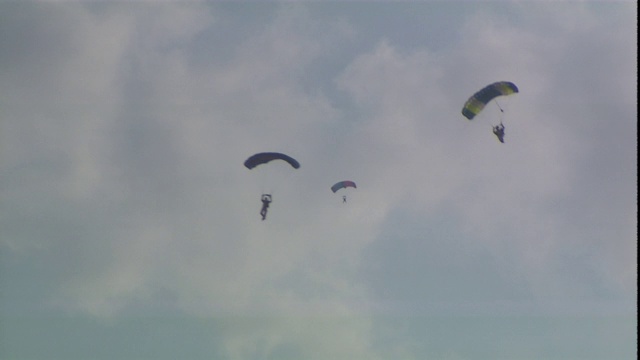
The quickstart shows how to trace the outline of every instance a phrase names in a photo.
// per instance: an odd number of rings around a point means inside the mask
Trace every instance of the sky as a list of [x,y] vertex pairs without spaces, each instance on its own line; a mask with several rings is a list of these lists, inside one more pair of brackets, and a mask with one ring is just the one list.
[[[368,1],[208,2],[183,1],[2,1],[0,7],[0,358],[11,359],[635,359],[637,352],[637,3],[632,1]],[[493,104],[470,122],[460,114],[464,102],[477,91],[496,81],[513,81],[520,91]],[[297,170],[278,160],[249,170],[242,163],[254,153],[282,152],[301,162]],[[265,222],[259,217],[261,193],[274,196]],[[499,143],[490,128],[501,121],[506,125],[505,144]],[[329,188],[340,180],[354,180],[358,186],[332,193]]]

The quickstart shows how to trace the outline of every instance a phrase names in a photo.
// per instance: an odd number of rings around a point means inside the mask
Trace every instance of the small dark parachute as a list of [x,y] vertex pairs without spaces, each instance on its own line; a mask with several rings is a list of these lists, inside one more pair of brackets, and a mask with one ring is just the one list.
[[478,91],[466,101],[462,109],[462,113],[467,119],[471,120],[483,110],[486,105],[497,97],[510,95],[520,92],[514,83],[506,81],[502,81],[500,82],[496,82],[485,87]]
[[[351,188],[357,188],[355,182],[349,180],[346,180],[338,182],[331,187],[332,192],[335,193],[340,190],[343,189],[350,187]],[[343,203],[347,203],[347,196],[344,192],[342,197]]]
[[344,180],[346,181],[342,181],[338,182],[331,187],[332,192],[335,193],[339,190],[348,187],[357,188],[355,182],[348,180]]
[[299,162],[293,158],[287,155],[281,153],[275,152],[264,152],[255,154],[250,157],[244,162],[244,166],[248,168],[248,169],[252,169],[259,165],[267,163],[274,160],[282,160],[290,164],[294,169],[298,169],[300,166]]

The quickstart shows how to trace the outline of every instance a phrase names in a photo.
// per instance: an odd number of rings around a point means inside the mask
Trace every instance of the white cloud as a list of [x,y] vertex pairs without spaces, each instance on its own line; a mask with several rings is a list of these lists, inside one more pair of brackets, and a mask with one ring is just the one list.
[[[620,14],[601,16],[590,6],[568,6],[556,11],[524,4],[479,13],[452,28],[463,34],[462,41],[433,50],[423,46],[408,51],[384,37],[362,54],[348,48],[363,30],[340,19],[317,18],[311,7],[284,3],[260,33],[234,37],[225,61],[195,62],[195,49],[219,22],[216,4],[169,3],[113,6],[31,5],[24,12],[35,28],[16,22],[0,22],[25,41],[0,43],[16,52],[2,56],[2,110],[1,245],[26,260],[33,253],[45,261],[38,267],[56,290],[43,294],[58,308],[110,319],[148,307],[152,311],[203,317],[227,316],[269,317],[262,328],[234,328],[222,335],[229,358],[277,356],[375,358],[381,354],[412,358],[411,339],[399,340],[391,350],[375,343],[377,324],[366,315],[386,310],[387,300],[416,304],[433,284],[449,285],[441,292],[450,312],[497,308],[490,293],[503,294],[516,282],[523,283],[514,299],[526,292],[537,307],[562,308],[561,302],[585,298],[584,309],[610,295],[617,301],[633,297],[636,225],[632,200],[636,155],[630,151],[637,113],[628,74],[635,70],[627,33],[634,23]],[[494,80],[513,80],[522,90],[508,104],[506,145],[498,144],[488,125],[498,113],[488,108],[486,118],[468,123],[459,112],[468,95]],[[244,169],[241,162],[258,151],[283,151],[302,163],[301,169],[279,168],[266,182],[258,171]],[[481,274],[464,273],[467,268],[498,276],[479,292],[485,297],[472,305],[445,298]],[[420,282],[413,276],[372,279],[362,273],[377,260],[410,274],[432,272]],[[260,222],[258,199],[267,182],[277,188],[267,221]],[[328,189],[335,181],[349,179],[359,183],[346,205]],[[602,140],[603,117],[611,111],[619,119]],[[406,292],[385,298],[376,291],[392,284]],[[414,261],[422,250],[434,250],[432,264]],[[380,243],[397,240],[395,253]],[[521,25],[508,16],[509,11],[525,20]],[[433,274],[442,272],[451,276],[442,281]],[[414,248],[412,256],[392,258]],[[345,68],[336,72],[336,64],[347,60]],[[512,306],[528,311],[530,303]],[[436,257],[455,254],[448,262]]]
[[[598,112],[587,112],[575,105],[617,103],[628,110],[628,105],[608,98],[628,95],[631,82],[619,80],[634,69],[629,65],[619,68],[608,65],[621,53],[627,53],[624,62],[633,57],[618,32],[625,26],[613,27],[588,10],[586,16],[570,14],[576,21],[563,22],[542,12],[538,24],[547,21],[563,35],[549,38],[546,28],[521,28],[498,21],[486,13],[474,17],[461,30],[466,36],[460,45],[430,55],[423,51],[402,55],[385,41],[368,54],[362,55],[347,69],[339,84],[361,105],[370,150],[388,144],[381,152],[369,151],[372,156],[382,161],[385,173],[368,176],[378,181],[388,209],[405,207],[399,202],[408,199],[416,201],[426,217],[442,206],[455,209],[465,220],[467,232],[490,247],[497,257],[516,257],[518,266],[511,270],[524,273],[533,295],[548,299],[587,293],[594,295],[591,282],[585,279],[573,290],[568,286],[575,283],[574,274],[568,275],[562,254],[577,246],[601,246],[611,237],[618,238],[619,231],[610,229],[583,243],[575,231],[581,222],[579,211],[566,213],[559,210],[578,198],[592,205],[606,206],[609,210],[598,213],[609,218],[624,217],[633,206],[613,199],[598,201],[591,185],[594,169],[580,166],[597,156],[583,129],[601,123]],[[500,114],[496,111],[482,119],[467,123],[458,113],[465,99],[460,93],[471,94],[476,88],[464,88],[460,84],[476,84],[477,88],[496,80],[513,80],[522,91],[512,99],[506,117],[507,145],[497,147],[484,119],[498,121]],[[620,46],[608,44],[616,50],[601,52],[593,47],[593,39],[620,38]],[[633,186],[633,177],[628,177],[621,188],[606,182],[597,182],[612,193],[623,194]],[[570,266],[589,267],[596,273],[608,272],[594,256],[593,262],[572,262]],[[628,156],[620,158],[611,153],[609,157],[616,169],[635,164]],[[621,136],[634,130],[627,113],[616,128]],[[589,59],[572,69],[566,65],[585,56]],[[588,87],[582,86],[581,74],[591,74]],[[590,70],[606,66],[605,76]],[[456,94],[460,103],[449,102]],[[628,244],[613,248],[629,249]],[[625,287],[631,285],[632,275]]]

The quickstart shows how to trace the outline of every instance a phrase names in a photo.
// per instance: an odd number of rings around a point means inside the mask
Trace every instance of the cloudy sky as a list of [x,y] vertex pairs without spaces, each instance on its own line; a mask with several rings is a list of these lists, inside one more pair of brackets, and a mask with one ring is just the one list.
[[[637,4],[632,1],[365,2],[361,1],[302,2],[48,2],[2,1],[0,13],[0,358],[12,359],[631,359],[636,357],[637,240]],[[521,93],[501,99],[504,116],[493,103],[471,122],[459,113],[466,99],[485,85],[502,80],[514,81]],[[242,164],[252,154],[265,151],[284,152],[302,163],[298,170],[274,162],[248,171]],[[274,194],[266,222],[260,220],[260,193]],[[334,194],[328,188],[339,180],[354,180],[359,187]],[[506,128],[506,144],[500,144],[490,130],[502,118]]]

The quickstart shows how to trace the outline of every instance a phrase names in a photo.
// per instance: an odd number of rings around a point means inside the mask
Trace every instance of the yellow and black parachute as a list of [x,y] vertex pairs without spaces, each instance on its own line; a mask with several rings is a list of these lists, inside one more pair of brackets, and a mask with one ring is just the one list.
[[462,113],[467,119],[471,120],[484,109],[485,105],[497,97],[509,95],[520,92],[514,83],[506,81],[502,81],[500,82],[496,82],[483,88],[477,92],[466,101],[462,109]]

